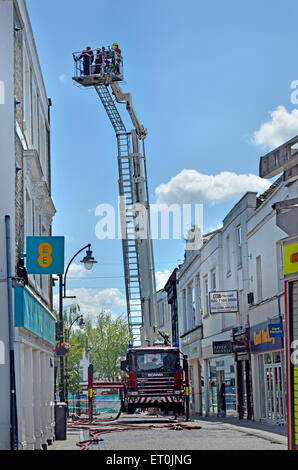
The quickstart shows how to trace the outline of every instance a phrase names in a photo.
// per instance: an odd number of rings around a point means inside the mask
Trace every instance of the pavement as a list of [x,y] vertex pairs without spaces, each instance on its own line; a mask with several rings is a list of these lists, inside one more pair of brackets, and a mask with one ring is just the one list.
[[[164,429],[154,429],[146,431],[126,431],[121,434],[121,439],[119,439],[120,433],[116,432],[103,435],[103,441],[90,447],[90,450],[150,450],[157,449],[214,450],[214,444],[216,440],[216,450],[243,450],[247,449],[258,450],[274,449],[287,450],[286,426],[282,426],[249,420],[241,420],[230,417],[222,418],[210,416],[206,417],[191,416],[190,421],[185,424],[202,426],[200,430],[185,430],[181,432],[171,431]],[[69,428],[67,432],[67,439],[62,441],[54,441],[52,445],[48,446],[48,450],[80,450],[76,443],[89,439],[89,431],[85,429]],[[133,424],[153,424],[159,426],[166,423],[173,422],[170,417],[162,417],[154,418],[142,414],[121,418],[112,423]]]

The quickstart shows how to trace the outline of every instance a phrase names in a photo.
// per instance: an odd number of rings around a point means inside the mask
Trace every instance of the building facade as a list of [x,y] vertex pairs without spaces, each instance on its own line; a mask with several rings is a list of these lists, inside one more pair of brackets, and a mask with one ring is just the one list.
[[[55,209],[51,195],[50,138],[50,101],[47,96],[25,0],[0,0],[0,58],[5,67],[1,67],[0,78],[1,98],[0,105],[0,158],[1,162],[0,183],[0,300],[2,312],[0,330],[0,341],[5,354],[0,366],[0,393],[1,397],[0,430],[0,449],[7,449],[11,448],[10,437],[10,427],[11,423],[10,376],[14,361],[17,401],[16,405],[17,423],[13,430],[17,432],[18,449],[45,449],[54,437],[54,360],[55,328],[56,320],[52,312],[52,280],[50,276],[38,275],[25,275],[26,236],[48,236],[52,234],[51,227]],[[14,350],[15,361],[9,359],[11,349]]]
[[284,349],[284,340],[283,336],[272,337],[269,332],[271,325],[284,325],[284,289],[281,240],[287,235],[276,224],[276,212],[272,207],[274,203],[297,197],[298,189],[298,180],[288,184],[284,183],[281,176],[265,193],[258,198],[258,204],[248,220],[248,233],[247,237],[249,261],[250,300],[249,309],[252,373],[252,380],[254,403],[254,416],[256,420],[265,420],[272,423],[285,424],[286,418],[285,362]]
[[[256,206],[256,193],[246,193],[244,197],[238,202],[224,219],[222,228],[203,237],[203,245],[199,250],[186,252],[184,264],[180,267],[178,276],[179,318],[179,329],[183,352],[189,356],[193,394],[193,411],[202,414],[213,414],[222,415],[231,414],[251,418],[252,414],[251,401],[251,368],[248,347],[235,352],[232,346],[236,337],[243,334],[243,330],[247,329],[248,313],[247,294],[249,290],[248,278],[247,223],[248,218]],[[210,293],[234,292],[238,299],[236,312],[216,313],[210,310]]]

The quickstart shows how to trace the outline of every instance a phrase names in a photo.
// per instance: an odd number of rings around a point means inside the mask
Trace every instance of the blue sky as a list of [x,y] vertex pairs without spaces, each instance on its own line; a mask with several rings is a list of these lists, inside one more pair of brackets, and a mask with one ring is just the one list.
[[[101,308],[111,309],[117,314],[125,310],[121,242],[117,240],[98,241],[95,234],[96,223],[95,208],[101,203],[117,204],[118,190],[117,150],[114,132],[95,90],[78,89],[72,81],[72,53],[90,45],[94,48],[118,41],[124,58],[125,81],[121,88],[131,93],[138,116],[149,132],[146,141],[147,168],[151,203],[176,201],[178,193],[186,203],[204,203],[204,231],[216,228],[238,199],[248,190],[260,191],[266,187],[266,182],[246,177],[251,174],[258,175],[259,157],[275,146],[297,134],[298,120],[296,106],[291,101],[291,83],[298,78],[296,18],[298,13],[298,5],[291,0],[236,1],[166,0],[137,1],[75,0],[26,0],[48,95],[54,104],[51,111],[52,153],[52,190],[57,213],[54,219],[53,234],[66,236],[66,263],[78,249],[90,242],[99,264],[87,275],[78,267],[79,257],[69,275],[68,288],[78,294],[78,301],[93,313]],[[161,241],[154,242],[156,272],[172,270],[183,257],[184,241]],[[119,109],[129,131],[131,126],[123,105]]]

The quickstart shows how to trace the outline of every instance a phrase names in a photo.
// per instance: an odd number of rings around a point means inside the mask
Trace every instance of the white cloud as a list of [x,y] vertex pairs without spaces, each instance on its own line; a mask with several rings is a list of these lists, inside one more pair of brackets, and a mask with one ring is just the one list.
[[223,227],[223,226],[222,222],[217,222],[217,224],[215,225],[210,225],[205,228],[204,229],[204,234],[207,234],[212,232],[218,230]]
[[[90,288],[78,288],[74,289],[67,289],[67,296],[76,296],[76,299],[64,299],[63,303],[64,307],[74,304],[79,304],[82,314],[87,315],[94,319],[102,310],[111,311],[113,307],[123,307],[123,310],[126,311],[126,302],[124,294],[117,288],[109,288],[101,290]],[[54,294],[54,305],[57,310],[59,303],[59,294]]]
[[161,289],[163,289],[171,274],[171,271],[169,270],[165,270],[163,271],[159,271],[155,273],[156,283],[156,289],[157,291]]
[[66,80],[66,75],[64,74],[60,74],[58,78],[61,83],[64,83]]
[[292,112],[288,112],[284,106],[280,105],[277,109],[269,113],[272,119],[262,124],[259,130],[255,131],[253,135],[253,143],[256,145],[266,147],[275,148],[294,137],[298,134],[298,109],[293,109]]
[[[82,278],[86,276],[87,271],[82,264],[80,264],[72,263],[69,268],[67,275],[67,279],[74,278]],[[66,271],[66,267],[65,265],[65,269]]]
[[222,172],[216,175],[210,175],[202,174],[195,170],[190,170],[184,169],[167,183],[159,185],[155,190],[157,201],[160,204],[194,204],[205,203],[210,205],[240,198],[248,191],[260,193],[265,191],[270,186],[269,182],[253,174],[238,174],[230,172]]

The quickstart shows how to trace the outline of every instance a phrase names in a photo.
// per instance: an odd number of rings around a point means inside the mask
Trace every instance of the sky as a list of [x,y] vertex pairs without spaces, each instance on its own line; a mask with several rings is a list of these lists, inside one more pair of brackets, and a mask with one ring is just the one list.
[[[79,89],[73,81],[73,52],[82,51],[88,44],[93,48],[118,42],[124,59],[124,81],[121,86],[125,92],[130,92],[137,115],[149,134],[145,142],[150,200],[152,204],[167,203],[203,204],[203,233],[219,228],[224,217],[246,191],[264,192],[271,183],[258,177],[259,160],[261,156],[297,134],[298,118],[295,90],[298,73],[296,20],[298,13],[298,4],[290,0],[237,1],[167,0],[120,1],[96,0],[26,0],[48,96],[51,100],[52,193],[57,212],[53,222],[53,235],[64,235],[66,243],[65,265],[79,249],[90,243],[98,264],[90,272],[86,272],[80,262],[84,254],[75,258],[67,277],[67,295],[75,295],[83,313],[94,315],[104,308],[118,315],[126,311],[124,288],[121,240],[99,240],[95,231],[99,219],[94,210],[101,204],[110,204],[117,208],[118,193],[117,141],[112,126],[94,89]],[[157,285],[161,288],[174,268],[184,259],[184,240],[153,240]],[[124,105],[117,105],[129,132],[132,127]]]

